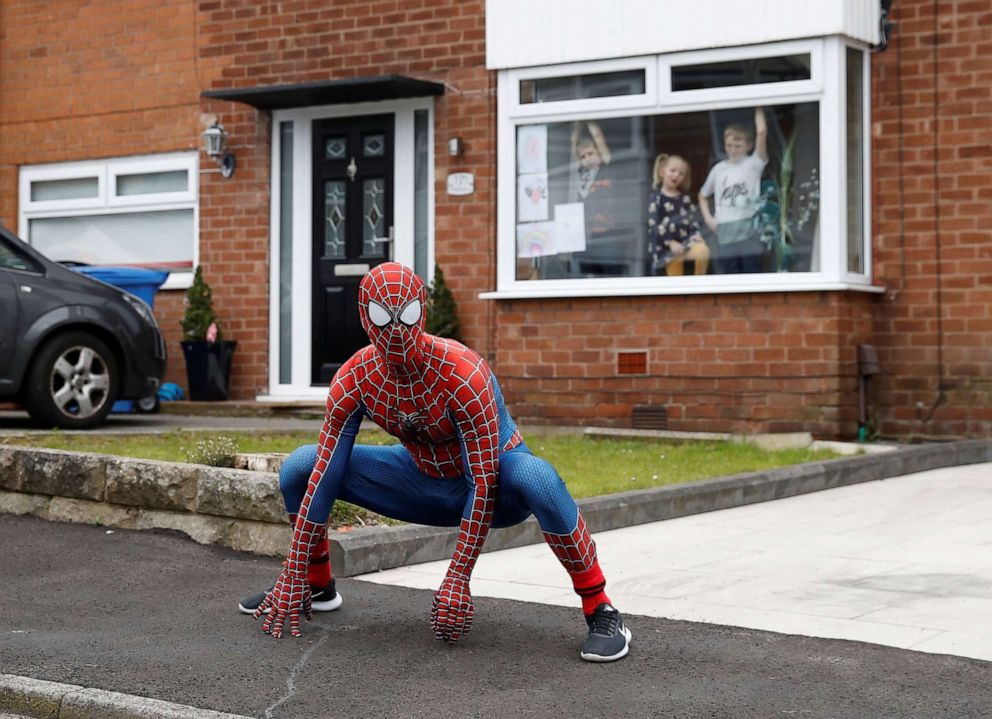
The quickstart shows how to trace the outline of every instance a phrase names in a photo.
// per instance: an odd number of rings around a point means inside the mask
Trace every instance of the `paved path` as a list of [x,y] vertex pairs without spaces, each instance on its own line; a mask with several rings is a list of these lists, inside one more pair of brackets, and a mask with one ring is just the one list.
[[35,518],[0,516],[0,575],[3,579],[3,600],[0,604],[0,667],[4,673],[143,696],[186,705],[256,717],[322,719],[329,717],[617,717],[875,719],[987,719],[992,713],[992,663],[878,646],[631,615],[635,640],[630,656],[615,664],[596,666],[578,660],[585,627],[576,609],[479,597],[474,628],[466,641],[447,647],[432,638],[428,625],[431,592],[342,579],[343,608],[304,625],[304,639],[276,641],[258,631],[258,625],[235,610],[236,599],[273,581],[280,562],[199,545],[177,535],[44,522]]
[[[596,537],[612,600],[624,611],[636,614],[821,637],[856,640],[926,652],[944,653],[992,661],[992,463],[942,469],[694,516],[600,533]],[[560,567],[544,545],[482,554],[473,579],[473,595],[574,606],[577,600],[564,584]],[[434,562],[359,577],[372,582],[428,589],[437,587],[448,563]]]

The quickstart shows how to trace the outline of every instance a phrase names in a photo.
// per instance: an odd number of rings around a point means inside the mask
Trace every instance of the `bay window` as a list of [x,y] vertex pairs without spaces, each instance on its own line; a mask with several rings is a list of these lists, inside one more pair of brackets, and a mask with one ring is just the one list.
[[870,288],[867,216],[865,50],[834,38],[753,46],[501,71],[499,99],[498,281],[492,297],[563,296]]

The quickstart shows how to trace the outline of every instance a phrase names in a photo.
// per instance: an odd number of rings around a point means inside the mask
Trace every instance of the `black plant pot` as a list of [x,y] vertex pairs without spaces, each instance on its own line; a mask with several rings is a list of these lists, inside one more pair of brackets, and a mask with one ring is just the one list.
[[189,393],[189,399],[195,401],[220,401],[228,399],[228,382],[236,341],[226,341],[210,343],[202,341],[181,341],[186,364]]

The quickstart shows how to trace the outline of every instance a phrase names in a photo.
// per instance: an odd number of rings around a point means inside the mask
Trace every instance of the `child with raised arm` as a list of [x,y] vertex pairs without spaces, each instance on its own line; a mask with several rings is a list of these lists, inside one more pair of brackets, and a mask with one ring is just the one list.
[[707,274],[710,252],[700,232],[700,221],[697,207],[688,193],[691,186],[690,166],[681,156],[661,154],[656,157],[653,174],[653,191],[649,197],[648,212],[648,252],[651,273],[657,275],[664,272],[671,276],[684,275],[684,260],[694,260],[695,275]]
[[[757,107],[754,116],[754,130],[744,124],[730,124],[724,130],[724,146],[727,157],[712,168],[699,193],[699,201],[705,223],[717,236],[715,271],[725,274],[761,272],[764,247],[752,228],[752,218],[757,209],[760,196],[761,177],[768,161],[766,117],[763,108]],[[710,212],[709,197],[713,198],[715,212]]]

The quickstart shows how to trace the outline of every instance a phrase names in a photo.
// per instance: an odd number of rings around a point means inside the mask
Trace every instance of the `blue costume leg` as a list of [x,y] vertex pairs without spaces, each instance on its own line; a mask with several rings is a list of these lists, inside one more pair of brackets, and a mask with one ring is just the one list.
[[565,484],[556,471],[548,462],[532,454],[524,444],[500,455],[499,476],[499,493],[493,526],[502,527],[511,526],[522,521],[533,513],[543,531],[558,534],[568,534],[577,525],[578,509]]
[[[581,597],[584,614],[591,615],[601,603],[611,603],[605,592],[605,579],[599,566],[595,544],[575,503],[566,486],[552,466],[544,460],[533,455],[523,444],[500,456],[500,502],[497,506],[495,521],[501,526],[525,512],[518,521],[533,511],[542,529],[546,541],[570,577],[575,591]],[[501,506],[506,506],[506,513],[501,517]]]
[[[327,476],[337,470],[330,465],[325,476],[328,486],[337,487],[336,496],[330,498],[331,502],[340,499],[392,518],[414,523],[436,526],[458,526],[469,489],[462,477],[436,478],[421,473],[406,450],[401,445],[383,446],[355,445],[340,477]],[[284,461],[280,474],[280,487],[287,510],[292,516],[297,512],[305,494],[317,452],[317,445],[306,445],[297,449]]]

